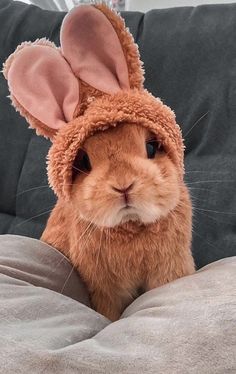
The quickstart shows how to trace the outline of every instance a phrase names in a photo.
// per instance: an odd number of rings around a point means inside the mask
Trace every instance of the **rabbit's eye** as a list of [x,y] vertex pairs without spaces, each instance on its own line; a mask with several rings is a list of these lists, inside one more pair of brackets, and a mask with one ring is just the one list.
[[155,157],[156,153],[159,152],[163,151],[163,148],[161,144],[157,140],[153,139],[154,140],[147,141],[146,144],[147,157],[150,159],[156,158]]
[[82,158],[81,163],[82,170],[83,168],[84,170],[89,172],[90,170],[91,172],[91,166],[88,154],[86,153],[85,153]]
[[74,180],[77,175],[83,173],[81,174],[86,174],[91,171],[92,168],[91,165],[88,154],[83,150],[81,148],[78,152],[73,164],[72,179]]

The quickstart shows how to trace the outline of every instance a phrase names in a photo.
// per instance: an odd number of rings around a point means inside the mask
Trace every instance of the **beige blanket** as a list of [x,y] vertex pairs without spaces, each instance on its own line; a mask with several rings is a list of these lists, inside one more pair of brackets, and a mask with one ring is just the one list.
[[87,374],[94,373],[119,374],[123,373],[136,374],[236,374],[236,257],[224,259],[205,267],[192,276],[186,277],[144,294],[128,307],[119,321],[112,323],[88,307],[88,297],[78,276],[64,257],[54,249],[37,240],[16,236],[5,235],[0,238],[0,373],[5,374],[74,373]]

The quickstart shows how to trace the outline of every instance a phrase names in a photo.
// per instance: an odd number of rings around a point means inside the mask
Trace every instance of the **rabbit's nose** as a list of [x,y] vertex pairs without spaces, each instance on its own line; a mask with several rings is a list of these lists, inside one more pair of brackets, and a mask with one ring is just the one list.
[[131,184],[126,187],[122,188],[119,188],[112,186],[112,189],[117,192],[121,194],[124,194],[124,198],[126,206],[128,206],[129,202],[129,193],[133,187],[134,186],[134,182],[131,183]]
[[131,191],[132,187],[133,189],[134,182],[132,182],[129,186],[121,188],[118,188],[114,186],[111,186],[113,190],[122,194],[122,193],[126,194]]

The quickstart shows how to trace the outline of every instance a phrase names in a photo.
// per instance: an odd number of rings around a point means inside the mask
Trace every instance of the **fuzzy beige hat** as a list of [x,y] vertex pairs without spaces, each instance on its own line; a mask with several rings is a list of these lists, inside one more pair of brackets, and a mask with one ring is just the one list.
[[151,130],[162,143],[179,172],[179,177],[183,179],[183,142],[180,129],[175,120],[175,115],[161,100],[154,97],[143,88],[143,71],[137,46],[120,16],[104,5],[82,5],[75,8],[64,18],[60,35],[61,47],[57,48],[55,44],[45,39],[22,43],[5,63],[3,71],[8,83],[12,102],[15,107],[37,133],[51,139],[53,143],[48,156],[48,171],[49,183],[58,196],[65,199],[70,196],[72,176],[72,165],[79,149],[87,138],[97,131],[106,129],[124,122],[139,124]]

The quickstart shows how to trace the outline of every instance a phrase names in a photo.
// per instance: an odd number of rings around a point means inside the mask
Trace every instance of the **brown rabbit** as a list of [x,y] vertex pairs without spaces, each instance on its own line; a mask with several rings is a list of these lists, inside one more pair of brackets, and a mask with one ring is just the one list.
[[192,208],[188,192],[183,180],[183,144],[180,130],[170,109],[143,89],[143,76],[137,48],[119,16],[103,5],[77,7],[66,16],[61,29],[61,50],[45,40],[22,44],[4,65],[4,74],[8,80],[13,104],[39,133],[50,137],[53,142],[48,158],[48,168],[49,182],[58,196],[58,201],[50,217],[41,239],[63,252],[78,270],[87,285],[93,306],[96,310],[112,320],[118,319],[125,308],[138,294],[194,272],[194,264],[191,253]]

